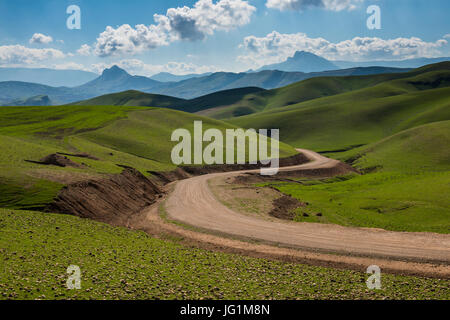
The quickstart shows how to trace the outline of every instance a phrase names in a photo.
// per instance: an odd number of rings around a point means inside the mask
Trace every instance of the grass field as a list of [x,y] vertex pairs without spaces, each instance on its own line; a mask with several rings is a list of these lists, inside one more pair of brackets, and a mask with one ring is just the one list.
[[[366,288],[367,274],[357,272],[290,264],[184,247],[178,244],[176,239],[164,240],[151,238],[142,232],[132,231],[70,216],[0,209],[0,266],[5,272],[0,273],[0,299],[449,299],[449,280],[429,279],[382,274],[382,289],[373,291]],[[67,275],[66,270],[69,265],[78,265],[81,270],[81,290],[70,290],[66,288]]]
[[[0,107],[0,114],[0,189],[2,193],[0,200],[0,207],[23,209],[41,209],[53,199],[64,184],[64,177],[69,176],[84,179],[101,175],[119,173],[124,169],[117,165],[131,166],[148,176],[148,171],[168,171],[176,168],[171,161],[171,151],[176,142],[170,142],[172,131],[178,128],[192,129],[194,120],[203,120],[203,129],[216,128],[222,131],[237,128],[223,122],[174,110],[142,107],[90,106],[63,106],[59,107]],[[71,160],[79,164],[84,164],[85,168],[76,168],[48,166],[27,162],[25,160],[37,161],[50,154],[59,152],[75,154],[87,153],[99,160],[69,156]],[[294,149],[284,144],[280,144],[281,157],[289,156],[296,153]]]
[[[310,222],[331,223],[348,226],[366,227],[397,231],[450,233],[450,210],[448,196],[450,189],[450,173],[432,173],[412,175],[388,172],[390,173],[374,173],[369,175],[320,180],[301,180],[302,184],[288,183],[273,184],[278,190],[310,204],[305,208],[298,209],[295,221]],[[309,217],[303,217],[304,213],[308,213]],[[323,216],[315,216],[319,212]]]

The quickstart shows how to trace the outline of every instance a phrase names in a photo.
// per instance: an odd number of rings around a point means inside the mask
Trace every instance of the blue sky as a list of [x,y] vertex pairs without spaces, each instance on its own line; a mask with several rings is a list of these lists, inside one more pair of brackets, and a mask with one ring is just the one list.
[[[304,6],[305,0],[193,0],[186,1],[128,0],[0,0],[0,66],[71,68],[100,72],[104,68],[117,63],[132,73],[148,75],[162,71],[167,71],[178,74],[224,70],[229,71],[242,71],[265,64],[283,61],[297,50],[309,51],[332,60],[395,60],[418,57],[450,56],[450,24],[450,0],[311,0],[316,5]],[[66,8],[70,5],[78,5],[81,10],[81,30],[69,30],[66,26]],[[366,10],[369,5],[378,5],[381,10],[382,30],[369,30],[366,25],[367,16]],[[154,21],[154,14],[159,14],[163,22]],[[144,25],[140,30],[136,25]]]

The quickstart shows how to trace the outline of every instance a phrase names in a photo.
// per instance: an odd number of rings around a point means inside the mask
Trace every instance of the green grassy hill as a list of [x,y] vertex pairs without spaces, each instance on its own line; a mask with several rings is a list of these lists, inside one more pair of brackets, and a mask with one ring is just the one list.
[[[167,96],[148,94],[137,91],[129,91],[107,95],[76,103],[73,105],[124,105],[166,107],[187,112],[197,112],[202,115],[217,119],[226,119],[256,113],[274,108],[282,107],[322,97],[359,89],[374,85],[385,81],[404,77],[404,73],[399,69],[394,73],[395,69],[373,67],[375,68],[359,68],[318,73],[306,74],[298,79],[309,79],[277,89],[269,90],[260,89],[266,87],[278,87],[293,82],[295,77],[299,75],[295,73],[286,73],[278,71],[263,71],[257,74],[252,73],[245,76],[236,74],[218,73],[206,78],[199,78],[180,82],[181,89],[188,92],[194,90],[191,81],[197,81],[197,85],[214,87],[215,81],[223,81],[228,76],[233,75],[233,87],[239,88],[220,91],[189,100],[178,99]],[[253,79],[256,75],[260,78],[261,82],[254,83]],[[269,85],[266,81],[276,81],[279,85]],[[250,85],[260,85],[261,88],[255,87],[246,87]],[[408,74],[415,75],[418,71]]]
[[[101,106],[60,106],[56,107],[4,107],[0,108],[0,190],[0,207],[27,209],[41,209],[50,202],[67,181],[77,181],[106,174],[119,173],[123,170],[119,165],[131,166],[148,176],[147,171],[167,171],[176,168],[171,162],[171,151],[176,142],[170,142],[172,131],[178,128],[192,129],[194,120],[203,120],[203,129],[216,128],[223,131],[235,127],[220,121],[210,119],[195,115],[173,110],[156,108]],[[86,153],[100,160],[68,156],[74,163],[85,164],[85,168],[76,168],[49,166],[27,162],[25,160],[39,161],[43,157],[58,152],[74,154]],[[281,157],[290,156],[297,152],[291,147],[281,143]]]
[[441,172],[450,171],[450,121],[442,121],[419,126],[401,132],[374,143],[339,154],[334,155],[344,160],[353,162],[354,166],[362,170],[370,170],[374,169],[386,171],[398,171],[414,173],[428,171]]
[[175,105],[185,104],[186,100],[162,95],[144,93],[139,91],[133,90],[128,91],[100,96],[95,98],[74,103],[69,105],[88,106],[146,106],[166,108]]
[[247,107],[252,105],[257,106],[261,105],[260,94],[266,91],[264,89],[253,87],[244,88],[221,91],[190,100],[180,99],[168,96],[145,93],[133,90],[100,96],[95,98],[74,103],[69,105],[88,106],[143,106],[167,108],[193,113],[212,108],[219,108],[224,106],[229,107],[229,105]]
[[[450,203],[447,196],[450,192],[450,63],[442,63],[414,70],[406,77],[382,82],[377,84],[335,95],[307,101],[286,107],[274,108],[256,114],[230,119],[231,123],[244,127],[267,128],[280,128],[281,140],[295,146],[323,152],[328,156],[349,162],[365,175],[320,180],[302,178],[299,183],[278,183],[273,185],[280,190],[310,204],[309,208],[298,210],[295,220],[305,222],[334,223],[347,226],[372,227],[398,231],[408,231],[450,233]],[[322,87],[316,85],[316,90],[320,91]]]
[[[250,102],[243,99],[227,106],[205,108],[201,114],[218,119],[227,119],[294,105],[324,97],[333,96],[378,85],[385,82],[416,77],[431,72],[445,72],[450,70],[450,62],[445,62],[434,65],[430,65],[404,73],[392,73],[357,76],[325,76],[302,81],[280,88],[266,91],[255,95]],[[448,74],[445,75],[446,80],[438,85],[439,87],[447,86],[448,82]],[[434,83],[429,83],[422,86],[418,84],[422,89],[432,87]]]
[[449,85],[450,73],[450,62],[426,67],[414,71],[407,77],[400,79],[385,81],[375,85],[327,97],[319,98],[284,107],[272,108],[266,111],[251,115],[230,119],[229,122],[242,127],[265,128],[279,128],[281,140],[294,146],[309,148],[319,151],[328,151],[345,149],[374,142],[404,130],[428,123],[450,119],[450,89]]
[[[450,202],[448,198],[450,191],[450,121],[442,121],[427,124],[403,131],[374,143],[347,151],[330,153],[326,156],[337,158],[350,163],[365,174],[360,176],[355,175],[330,179],[301,179],[300,183],[277,183],[272,185],[283,192],[311,205],[298,211],[295,220],[305,222],[333,223],[347,226],[368,227],[399,231],[450,233]],[[320,217],[315,214],[321,212]]]

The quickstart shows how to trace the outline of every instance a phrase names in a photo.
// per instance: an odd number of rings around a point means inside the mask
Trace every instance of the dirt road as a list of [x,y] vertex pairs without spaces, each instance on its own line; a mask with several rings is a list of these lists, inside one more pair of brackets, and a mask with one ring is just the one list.
[[[208,186],[208,180],[218,176],[234,176],[244,173],[240,172],[217,173],[200,176],[177,182],[173,190],[166,200],[165,208],[169,218],[186,224],[222,234],[226,234],[239,238],[256,239],[268,244],[276,244],[291,248],[321,253],[334,253],[357,257],[371,257],[391,260],[438,264],[450,273],[450,236],[431,233],[412,233],[394,232],[376,229],[354,228],[328,224],[302,223],[283,221],[269,221],[252,216],[240,214],[229,209],[215,198]],[[311,162],[302,165],[281,168],[280,171],[287,171],[333,167],[340,162],[330,159],[308,150],[299,150],[310,158]]]

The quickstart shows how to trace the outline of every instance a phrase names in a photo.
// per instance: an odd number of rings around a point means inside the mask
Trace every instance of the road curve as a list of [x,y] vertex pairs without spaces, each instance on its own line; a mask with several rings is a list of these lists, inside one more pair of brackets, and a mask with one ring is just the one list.
[[[394,232],[377,229],[357,228],[326,224],[288,222],[279,220],[275,221],[264,220],[255,216],[243,215],[232,210],[225,206],[215,198],[208,186],[208,180],[220,176],[233,176],[258,170],[250,170],[237,172],[217,173],[199,176],[177,182],[173,190],[166,200],[165,207],[167,214],[170,219],[211,231],[238,237],[250,238],[294,248],[356,256],[377,257],[399,260],[422,262],[437,262],[446,265],[450,265],[450,236],[442,234]],[[287,171],[333,167],[340,162],[324,157],[312,151],[300,149],[298,150],[310,158],[311,162],[296,166],[280,168],[280,171]]]

